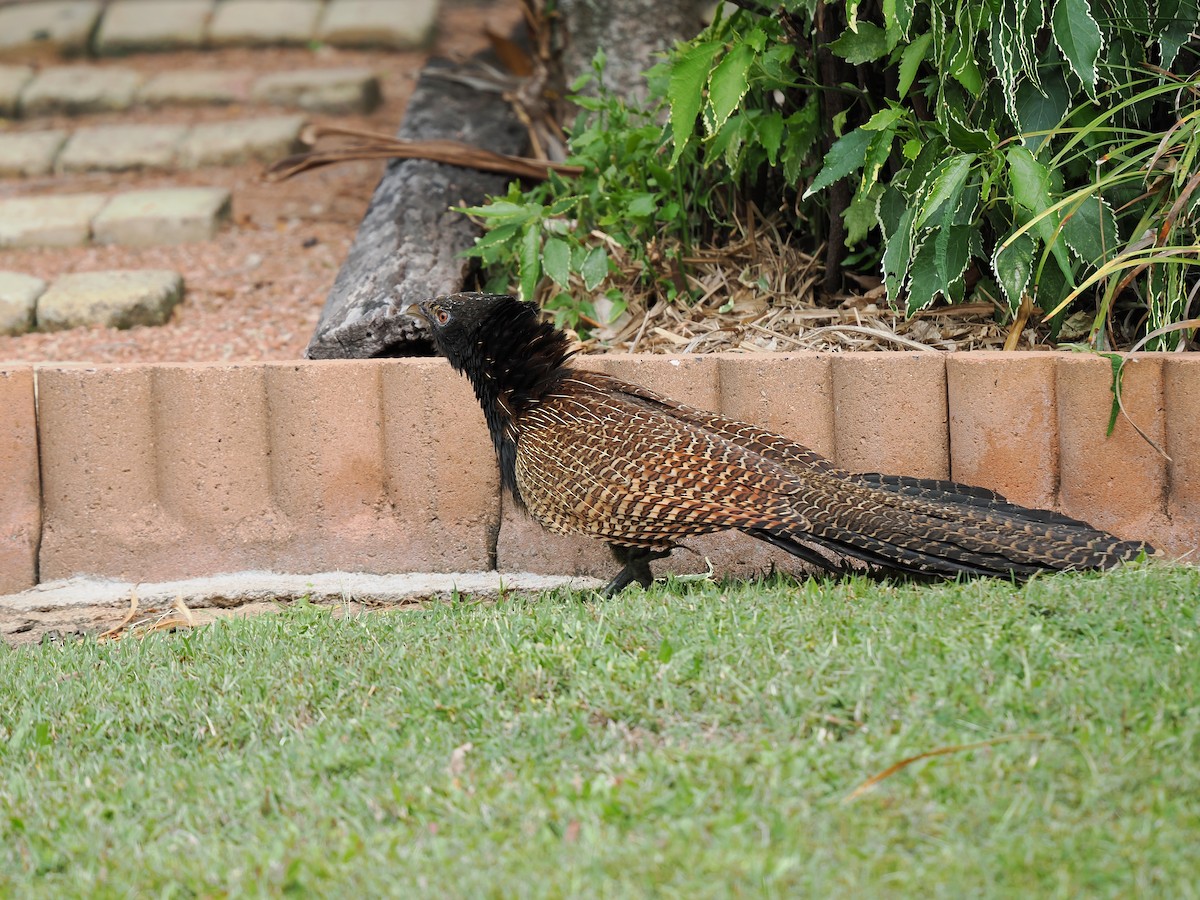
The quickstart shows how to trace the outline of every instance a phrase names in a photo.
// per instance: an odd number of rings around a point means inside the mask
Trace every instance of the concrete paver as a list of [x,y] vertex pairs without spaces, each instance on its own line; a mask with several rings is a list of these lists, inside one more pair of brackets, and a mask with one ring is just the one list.
[[151,106],[168,105],[226,105],[246,99],[249,95],[252,73],[241,71],[178,70],[165,72],[153,76],[140,87],[137,96],[137,103]]
[[33,329],[35,322],[36,301],[46,288],[46,283],[41,279],[21,273],[0,270],[0,335],[16,335],[25,333]]
[[23,116],[66,114],[71,115],[125,110],[131,106],[144,76],[130,69],[107,68],[103,69],[87,66],[60,66],[42,69],[25,88],[20,99],[20,111]]
[[132,191],[115,196],[92,222],[95,243],[143,246],[185,243],[211,239],[230,214],[231,196],[229,190],[221,188],[192,187]]
[[61,276],[39,299],[37,305],[37,322],[40,330],[51,331],[95,324],[118,328],[127,328],[139,325],[160,325],[166,321],[171,311],[182,299],[184,286],[182,277],[177,272],[166,270],[120,270],[114,271],[77,273]]
[[299,136],[305,122],[304,116],[283,116],[196,125],[183,141],[179,151],[179,165],[195,168],[207,165],[229,165],[251,160],[272,161],[300,149]]
[[78,129],[70,138],[58,157],[58,168],[65,172],[92,171],[122,171],[144,168],[166,168],[174,162],[177,149],[190,129],[186,125],[110,125]]
[[35,70],[26,66],[20,66],[0,65],[0,117],[15,118],[19,109],[19,100],[21,92],[33,77]]
[[91,232],[91,222],[107,202],[107,197],[102,194],[87,193],[46,197],[0,199],[0,247],[67,246],[81,246],[88,242]]
[[133,52],[200,47],[204,40],[206,27],[215,7],[215,0],[116,0],[108,6],[94,41],[95,51],[103,56]]
[[23,55],[32,52],[56,52],[63,55],[72,55],[84,53],[101,13],[101,3],[97,0],[51,0],[51,2],[26,3],[0,7],[0,56]]
[[254,101],[269,105],[297,106],[304,109],[329,113],[368,113],[381,103],[381,91],[378,77],[368,69],[356,67],[320,70],[316,69],[274,73],[262,77],[255,82],[251,96]]
[[385,47],[397,49],[423,48],[431,40],[436,22],[437,0],[331,0],[320,25],[318,36],[320,40],[339,46]]
[[224,0],[217,9],[209,25],[208,34],[209,41],[216,46],[279,44],[304,44],[313,39],[323,6],[322,0]]
[[0,133],[0,177],[42,175],[52,171],[56,157],[69,136],[66,130],[57,129],[32,132]]

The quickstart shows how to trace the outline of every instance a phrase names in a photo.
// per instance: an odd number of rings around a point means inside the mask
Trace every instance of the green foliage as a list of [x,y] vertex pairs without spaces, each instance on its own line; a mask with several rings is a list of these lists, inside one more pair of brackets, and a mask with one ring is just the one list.
[[[532,297],[543,274],[559,290],[550,305],[571,309],[570,290],[606,290],[604,275],[632,264],[640,283],[673,298],[688,291],[681,273],[688,249],[736,231],[739,205],[751,201],[786,219],[796,239],[817,247],[839,217],[856,261],[879,266],[890,303],[910,315],[939,300],[956,303],[981,290],[1012,317],[1027,295],[1059,323],[1075,300],[1092,301],[1091,343],[1102,346],[1115,305],[1134,308],[1141,332],[1185,319],[1200,247],[1193,165],[1199,144],[1200,80],[1189,36],[1197,26],[1197,0],[852,0],[826,3],[822,29],[811,2],[795,0],[722,17],[651,72],[648,108],[634,109],[614,97],[577,98],[584,110],[571,135],[572,160],[585,166],[585,175],[570,184],[560,179],[476,211],[495,227],[475,252],[487,262],[518,272],[523,294]],[[583,268],[592,251],[605,253],[610,272]],[[848,203],[827,190],[844,179],[850,188]],[[833,114],[823,114],[822,96],[841,96]],[[1174,331],[1159,346],[1179,341]]]

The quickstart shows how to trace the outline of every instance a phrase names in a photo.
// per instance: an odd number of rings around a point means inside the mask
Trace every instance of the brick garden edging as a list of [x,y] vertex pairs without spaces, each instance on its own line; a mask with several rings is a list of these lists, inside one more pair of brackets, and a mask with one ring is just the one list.
[[[549,535],[502,501],[490,441],[468,384],[438,358],[248,364],[0,366],[0,594],[79,574],[146,582],[252,569],[286,572],[525,571],[578,575],[611,575],[607,552],[596,542]],[[1198,555],[1200,529],[1200,356],[1143,353],[1125,369],[1124,396],[1129,415],[1174,459],[1169,464],[1120,419],[1111,438],[1104,438],[1111,402],[1109,361],[1073,353],[726,354],[686,357],[612,355],[586,358],[585,364],[648,385],[684,402],[723,411],[796,438],[852,469],[955,478],[995,488],[1015,501],[1060,509],[1126,537],[1147,538],[1171,556]],[[796,560],[739,535],[724,534],[686,542],[722,571],[747,576],[771,565],[794,570]],[[677,572],[703,569],[701,557],[677,552],[670,567]]]

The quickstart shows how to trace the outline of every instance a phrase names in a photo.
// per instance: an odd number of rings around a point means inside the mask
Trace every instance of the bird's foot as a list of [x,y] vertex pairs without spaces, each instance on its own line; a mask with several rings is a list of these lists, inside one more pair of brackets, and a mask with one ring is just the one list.
[[645,589],[652,585],[654,578],[649,563],[654,560],[669,556],[671,549],[661,549],[657,550],[610,545],[610,549],[617,561],[623,564],[623,568],[606,586],[603,590],[604,597],[613,597],[630,584],[635,582]]

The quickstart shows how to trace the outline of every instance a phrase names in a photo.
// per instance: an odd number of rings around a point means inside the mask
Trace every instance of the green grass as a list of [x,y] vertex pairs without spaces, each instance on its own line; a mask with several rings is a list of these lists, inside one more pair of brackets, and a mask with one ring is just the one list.
[[[171,635],[0,650],[0,896],[279,894],[609,896],[828,895],[1197,896],[1200,838],[1200,570],[1147,566],[1099,576],[1051,577],[1020,588],[996,581],[928,586],[814,582],[662,587],[609,601],[574,593],[340,618],[310,606]],[[1039,735],[916,763],[850,802],[856,784],[905,757],[942,746],[1018,734]]]

